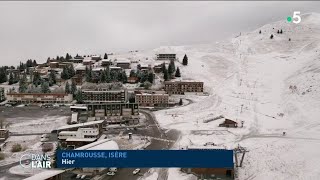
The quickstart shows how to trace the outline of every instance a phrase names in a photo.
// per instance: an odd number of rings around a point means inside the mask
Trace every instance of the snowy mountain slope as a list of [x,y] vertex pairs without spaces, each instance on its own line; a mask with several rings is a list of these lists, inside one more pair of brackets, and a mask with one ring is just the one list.
[[[200,145],[210,141],[231,148],[239,144],[246,147],[250,151],[245,158],[244,167],[239,169],[238,175],[239,179],[318,179],[320,172],[316,166],[320,159],[320,153],[316,149],[320,147],[320,94],[320,15],[312,13],[302,16],[302,22],[298,25],[281,21],[266,25],[254,31],[220,43],[196,46],[162,47],[151,52],[167,50],[176,52],[181,59],[186,52],[189,58],[189,65],[184,67],[180,64],[182,75],[185,79],[201,80],[205,82],[205,90],[211,94],[207,96],[188,96],[194,103],[184,107],[156,112],[156,117],[162,127],[178,129],[182,132],[182,137],[177,146]],[[213,121],[207,124],[202,121],[222,114],[239,122],[244,121],[244,128],[228,129],[217,127],[222,120]],[[284,34],[277,34],[278,29],[282,29]],[[287,136],[282,136],[283,131],[287,132]],[[270,39],[272,33],[274,38]]]

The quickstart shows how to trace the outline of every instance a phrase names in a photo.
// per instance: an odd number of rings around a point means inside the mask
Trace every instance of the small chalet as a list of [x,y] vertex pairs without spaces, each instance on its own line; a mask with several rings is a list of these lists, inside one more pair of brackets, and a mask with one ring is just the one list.
[[119,59],[115,62],[118,62],[116,63],[117,65],[115,66],[120,67],[124,69],[130,69],[130,61],[127,59]]
[[227,127],[236,128],[238,127],[238,123],[234,121],[229,119],[225,119],[225,121],[223,123],[219,124],[219,127],[226,127],[229,128]]

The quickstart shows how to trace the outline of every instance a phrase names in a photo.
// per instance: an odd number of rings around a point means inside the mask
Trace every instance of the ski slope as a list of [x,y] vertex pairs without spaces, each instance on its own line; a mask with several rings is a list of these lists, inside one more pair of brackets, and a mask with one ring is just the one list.
[[[176,144],[176,148],[191,145],[202,145],[207,142],[212,142],[228,148],[233,148],[239,144],[250,150],[244,161],[243,167],[238,169],[237,175],[239,179],[277,179],[281,180],[294,179],[318,179],[320,175],[320,170],[317,166],[320,158],[320,130],[320,14],[311,13],[302,16],[302,21],[299,25],[283,21],[275,22],[264,26],[252,32],[218,43],[188,46],[168,47],[161,47],[152,51],[150,55],[158,52],[165,51],[176,52],[181,61],[185,52],[189,58],[189,66],[179,65],[183,79],[205,81],[205,90],[210,96],[186,96],[194,102],[179,108],[157,111],[155,115],[160,124],[164,128],[181,130],[182,135],[180,141]],[[221,115],[239,122],[244,121],[244,128],[228,129],[218,126],[224,119],[203,123],[204,120],[215,117]],[[276,34],[279,29],[283,29],[283,34]],[[141,52],[141,56],[149,53]],[[274,38],[270,39],[272,33]],[[283,136],[284,131],[287,135]]]

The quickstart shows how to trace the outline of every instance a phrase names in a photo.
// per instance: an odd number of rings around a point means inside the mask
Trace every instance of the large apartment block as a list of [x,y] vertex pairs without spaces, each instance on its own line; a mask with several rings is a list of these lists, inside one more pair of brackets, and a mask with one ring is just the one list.
[[174,82],[165,82],[165,88],[164,86],[165,91],[169,94],[185,94],[187,92],[203,92],[203,82],[190,82],[176,81]]
[[135,102],[139,104],[139,106],[150,107],[167,107],[169,102],[169,95],[167,94],[156,94],[142,93],[140,94],[136,94],[135,97]]
[[90,103],[113,103],[126,102],[127,100],[127,90],[114,90],[110,91],[106,90],[83,90],[82,93],[82,97],[84,102],[89,104]]
[[139,107],[137,103],[109,103],[107,104],[89,104],[87,105],[88,109],[88,112],[90,116],[98,116],[102,117],[115,116],[119,116],[130,117],[134,115],[139,115]]
[[7,97],[8,102],[27,103],[70,103],[73,101],[73,97],[72,94],[56,93],[9,93],[8,92]]
[[176,54],[156,54],[156,59],[159,60],[176,60]]
[[0,102],[4,101],[5,99],[5,95],[4,88],[0,87]]

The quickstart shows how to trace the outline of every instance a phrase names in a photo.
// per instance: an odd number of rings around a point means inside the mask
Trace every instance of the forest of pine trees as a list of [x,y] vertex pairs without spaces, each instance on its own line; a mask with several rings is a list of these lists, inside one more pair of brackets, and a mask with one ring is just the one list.
[[71,78],[75,75],[75,71],[73,65],[69,66],[67,66],[63,68],[63,70],[61,74],[61,78],[65,80],[67,80]]

